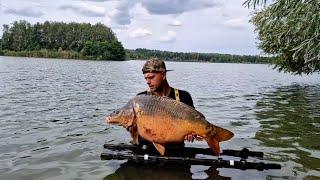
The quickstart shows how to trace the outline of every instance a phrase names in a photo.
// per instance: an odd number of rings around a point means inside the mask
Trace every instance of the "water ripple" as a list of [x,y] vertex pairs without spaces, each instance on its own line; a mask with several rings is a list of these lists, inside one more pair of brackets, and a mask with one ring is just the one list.
[[[122,106],[133,96],[147,88],[141,73],[142,61],[109,62],[20,58],[0,57],[0,147],[0,179],[74,179],[80,177],[84,179],[101,179],[112,174],[119,179],[121,175],[145,171],[136,167],[119,167],[123,161],[100,161],[100,154],[103,150],[102,143],[128,143],[131,139],[130,135],[124,128],[105,124],[104,119],[107,114]],[[167,68],[176,70],[167,74],[170,84],[174,87],[189,91],[192,95],[196,109],[203,113],[210,122],[231,130],[236,134],[232,140],[221,144],[222,148],[234,149],[247,148],[258,151],[264,151],[266,155],[266,161],[282,163],[283,167],[281,171],[254,172],[250,171],[236,171],[228,169],[220,169],[213,170],[203,166],[191,168],[192,177],[203,177],[207,174],[240,179],[293,178],[320,177],[319,162],[319,141],[320,115],[320,94],[319,75],[307,76],[295,76],[276,72],[264,65],[238,64],[185,63],[167,62]],[[158,169],[150,173],[160,178],[165,175],[169,178],[184,177],[188,172],[176,170],[172,173],[164,169]],[[204,142],[195,142],[192,146],[208,147]]]

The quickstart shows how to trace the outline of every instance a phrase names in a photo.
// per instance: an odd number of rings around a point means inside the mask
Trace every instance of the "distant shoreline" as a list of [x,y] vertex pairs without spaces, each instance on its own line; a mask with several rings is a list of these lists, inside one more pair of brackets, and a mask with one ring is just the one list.
[[229,54],[209,53],[187,52],[175,52],[156,50],[152,50],[148,49],[138,48],[139,49],[129,50],[131,49],[126,49],[126,59],[148,59],[152,57],[154,57],[161,58],[167,61],[173,61],[177,62],[181,61],[186,62],[202,62],[225,63],[236,63],[267,64],[272,62],[274,58],[270,57],[265,57],[254,55],[256,56],[248,55],[239,55]]
[[[159,56],[132,57],[132,54],[127,53],[126,55],[127,55],[126,59],[122,60],[114,60],[96,59],[96,57],[90,56],[85,56],[78,52],[74,51],[64,51],[66,50],[59,51],[45,50],[42,50],[38,51],[3,51],[0,55],[0,56],[15,57],[28,57],[39,58],[60,59],[65,59],[82,60],[103,61],[117,61],[138,60],[146,60],[150,58],[151,57],[159,57]],[[245,59],[241,61],[240,61],[236,58],[235,57],[235,61],[230,60],[222,61],[224,60],[215,61],[211,60],[193,59],[172,59],[164,57],[161,57],[167,61],[172,62],[197,62],[218,63],[229,63],[250,64],[268,64],[271,62],[262,61],[258,61],[254,62],[250,61],[245,61]],[[243,57],[243,56],[237,55],[227,55],[228,56]],[[208,53],[196,53],[200,55],[199,56],[203,54],[210,54]],[[261,58],[271,59],[272,58],[267,57],[258,57]],[[257,57],[255,56],[244,56],[245,57]],[[135,51],[133,50],[126,50],[127,52],[130,51]],[[214,54],[217,55],[224,55],[222,54]],[[157,50],[151,50],[154,51],[159,51]],[[169,53],[173,53],[175,52],[171,52]],[[185,53],[183,54],[187,54],[189,53]]]
[[60,59],[69,59],[88,60],[96,60],[96,58],[94,57],[89,56],[85,56],[78,52],[74,51],[60,51],[44,50],[40,50],[38,51],[4,51],[0,54],[1,56],[16,57],[28,57],[41,58]]
[[[119,60],[103,60],[87,59],[83,59],[65,58],[55,58],[41,57],[23,56],[12,56],[0,55],[0,57],[10,57],[27,58],[35,58],[44,59],[61,60],[71,60],[88,61],[115,61],[119,62]],[[186,62],[203,63],[224,63],[245,64],[269,64],[267,63],[259,63],[241,62],[219,62],[201,61],[194,61],[188,60],[182,61],[166,60],[166,62]],[[125,60],[121,60],[124,61],[145,61],[149,59],[127,59]]]

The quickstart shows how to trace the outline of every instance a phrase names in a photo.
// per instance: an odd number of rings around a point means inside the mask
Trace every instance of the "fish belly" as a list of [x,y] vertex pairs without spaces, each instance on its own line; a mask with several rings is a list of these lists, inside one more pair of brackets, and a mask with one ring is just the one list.
[[180,142],[184,141],[184,137],[192,132],[185,121],[181,120],[173,119],[168,118],[170,117],[164,117],[146,116],[138,120],[137,124],[138,128],[138,132],[141,137],[147,140],[152,142],[156,142],[161,144],[170,143]]

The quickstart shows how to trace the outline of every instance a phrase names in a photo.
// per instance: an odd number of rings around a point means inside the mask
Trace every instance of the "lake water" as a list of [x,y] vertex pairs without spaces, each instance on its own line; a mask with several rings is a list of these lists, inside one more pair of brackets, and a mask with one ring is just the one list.
[[[221,143],[222,149],[238,149],[247,148],[254,151],[263,151],[265,155],[264,162],[278,163],[283,166],[281,170],[247,171],[220,168],[216,169],[205,166],[193,166],[189,169],[164,167],[140,167],[130,165],[124,161],[100,161],[100,153],[104,151],[103,143],[128,143],[131,139],[129,134],[124,128],[105,124],[104,119],[106,115],[125,104],[129,99],[147,88],[141,72],[143,61],[108,62],[72,60],[0,57],[0,179],[124,179],[128,177],[132,179],[202,179],[206,178],[239,179],[296,179],[305,178],[320,179],[320,74],[316,73],[310,76],[296,76],[277,72],[267,65],[255,64],[194,63],[190,62],[167,62],[167,69],[175,69],[167,75],[171,86],[189,91],[193,98],[196,109],[203,113],[210,122],[235,132],[235,137],[229,141]],[[194,143],[187,143],[188,146],[207,147],[206,143],[198,141]],[[249,158],[249,161],[259,162],[261,159]]]

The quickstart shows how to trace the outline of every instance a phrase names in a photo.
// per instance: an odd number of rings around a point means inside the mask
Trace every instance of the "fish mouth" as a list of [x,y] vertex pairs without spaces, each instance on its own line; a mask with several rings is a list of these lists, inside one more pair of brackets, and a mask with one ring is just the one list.
[[107,116],[105,120],[107,124],[108,123],[111,123],[112,121],[111,122],[111,117],[109,116]]
[[109,116],[107,116],[105,120],[106,122],[107,123],[112,124],[116,124],[119,122],[112,120],[114,119]]

